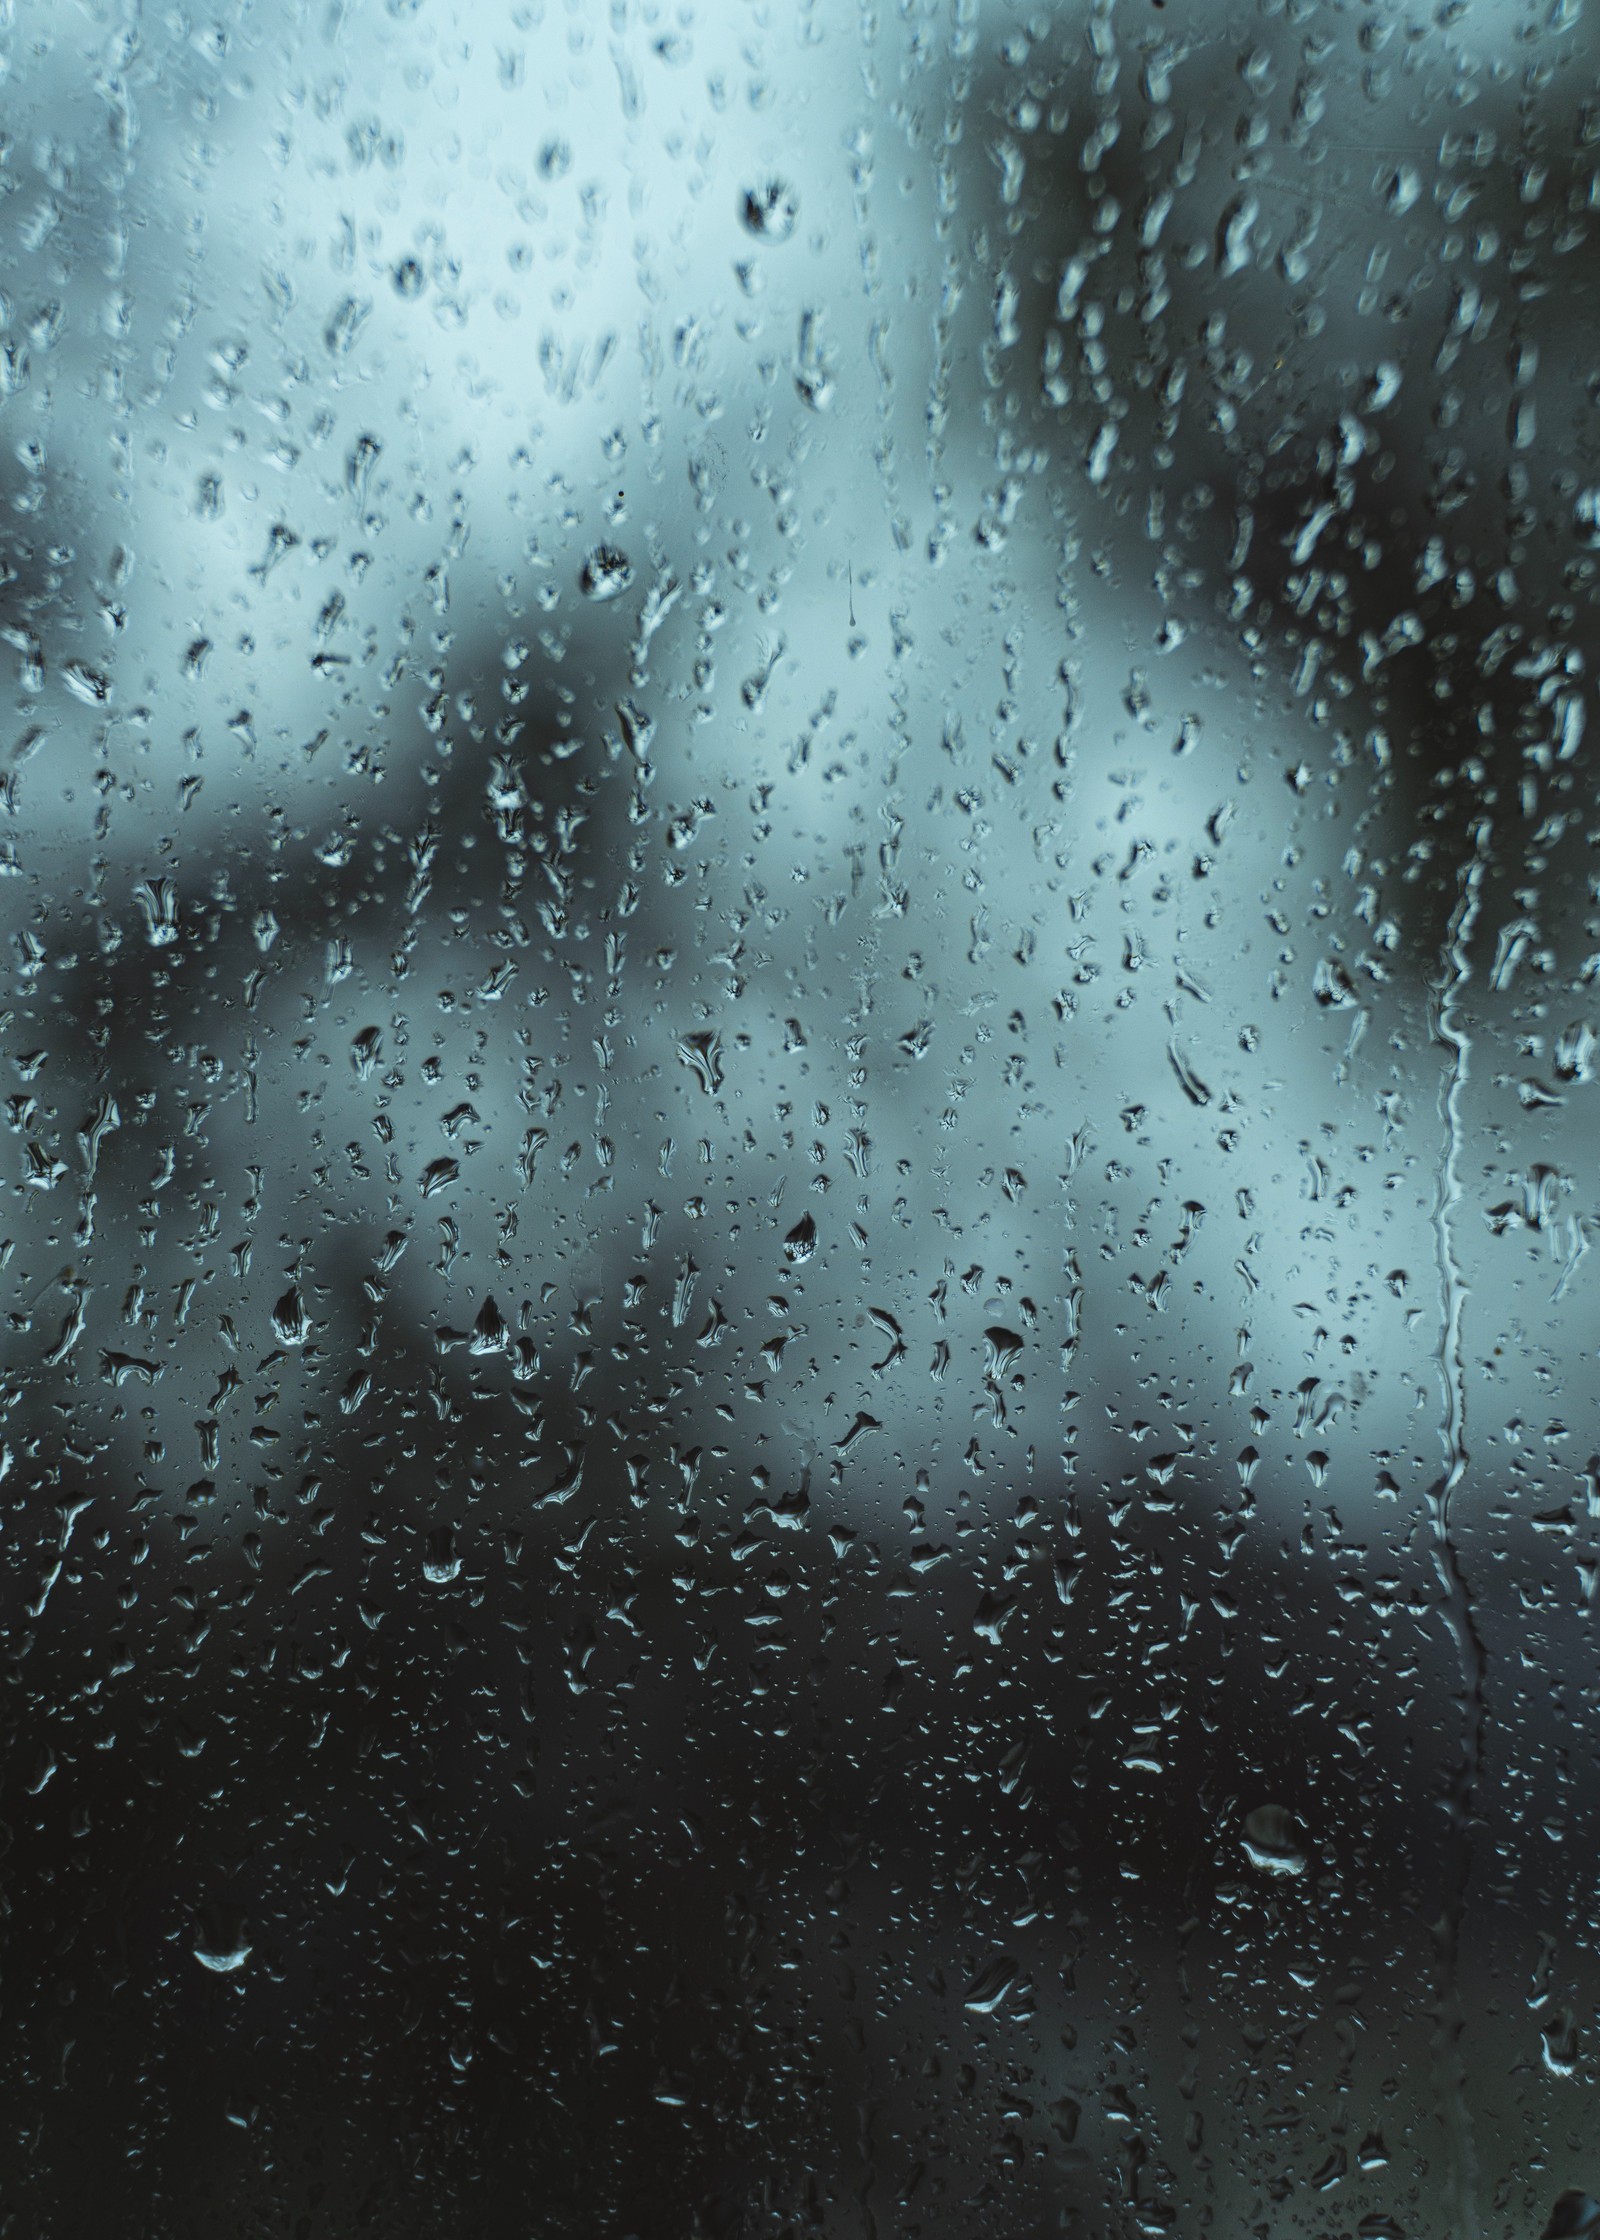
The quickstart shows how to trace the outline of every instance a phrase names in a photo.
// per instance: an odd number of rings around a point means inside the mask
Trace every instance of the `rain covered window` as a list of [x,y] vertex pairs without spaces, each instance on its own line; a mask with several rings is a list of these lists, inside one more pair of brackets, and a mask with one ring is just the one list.
[[1593,707],[1600,522],[1600,29],[1571,0],[218,0],[7,0],[0,18],[0,1292],[2,2233],[527,2240],[1097,2240],[1142,2234],[1537,2240],[1600,2226],[1595,1151],[1600,925]]

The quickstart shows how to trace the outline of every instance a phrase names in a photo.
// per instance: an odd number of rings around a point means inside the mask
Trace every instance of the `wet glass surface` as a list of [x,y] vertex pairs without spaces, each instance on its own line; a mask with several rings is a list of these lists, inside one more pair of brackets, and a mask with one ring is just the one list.
[[1279,2234],[1444,2240],[1584,2233],[1600,2218],[1596,1918],[1595,1054],[1600,935],[1590,677],[1600,513],[1593,277],[1600,170],[1596,20],[1578,4],[669,5],[330,0],[208,13],[14,0],[0,29],[0,1093],[4,1098],[0,1943],[6,1994],[0,2234],[694,2237]]

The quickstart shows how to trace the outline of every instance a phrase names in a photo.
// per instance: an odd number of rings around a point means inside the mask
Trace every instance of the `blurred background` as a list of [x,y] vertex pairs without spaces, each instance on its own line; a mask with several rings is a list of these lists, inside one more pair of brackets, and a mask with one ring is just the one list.
[[1578,2232],[1600,2170],[1597,1914],[1595,1075],[1600,939],[1590,670],[1600,518],[1598,33],[1582,2],[803,0],[291,0],[190,14],[114,0],[7,0],[0,37],[0,821],[3,1365],[0,2234],[774,2238],[1232,2232],[1420,2240]]

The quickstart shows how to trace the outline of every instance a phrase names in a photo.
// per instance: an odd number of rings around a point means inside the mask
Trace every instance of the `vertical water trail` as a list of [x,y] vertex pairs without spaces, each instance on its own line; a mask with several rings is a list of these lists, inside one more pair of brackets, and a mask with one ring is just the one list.
[[1452,2143],[1451,2230],[1455,2240],[1478,2240],[1477,2165],[1461,2041],[1465,2022],[1460,1979],[1461,1924],[1474,1862],[1473,1828],[1483,1743],[1485,1652],[1468,1581],[1452,1529],[1452,1501],[1467,1469],[1465,1368],[1461,1328],[1466,1288],[1456,1254],[1453,1221],[1460,1197],[1461,1102],[1470,1062],[1470,1033],[1459,1017],[1459,996],[1471,973],[1469,947],[1479,910],[1491,827],[1485,817],[1474,827],[1472,855],[1461,869],[1458,897],[1446,933],[1440,974],[1429,999],[1432,1037],[1449,1054],[1441,1084],[1442,1143],[1433,1212],[1441,1302],[1438,1364],[1443,1402],[1441,1432],[1445,1466],[1428,1495],[1434,1559],[1442,1592],[1442,1613],[1456,1648],[1464,1719],[1460,1755],[1449,1784],[1449,1844],[1439,1936],[1440,1980],[1433,2049],[1436,2084]]

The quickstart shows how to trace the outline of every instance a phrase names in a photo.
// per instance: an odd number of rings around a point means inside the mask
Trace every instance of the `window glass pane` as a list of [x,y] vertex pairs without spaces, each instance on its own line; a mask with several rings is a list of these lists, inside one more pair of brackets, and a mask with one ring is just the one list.
[[0,183],[0,798],[5,1786],[0,1825],[7,2000],[0,2232],[628,2235],[1576,2234],[1600,2219],[1595,2036],[1595,985],[1600,966],[1590,679],[1600,508],[1592,274],[1600,117],[1593,12],[1555,5],[746,0],[227,0],[212,13],[6,0]]

